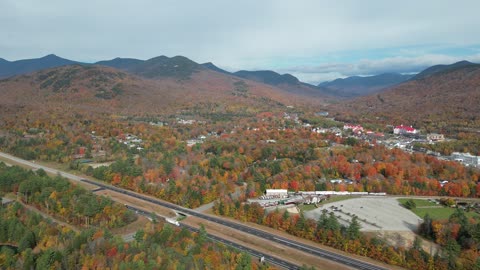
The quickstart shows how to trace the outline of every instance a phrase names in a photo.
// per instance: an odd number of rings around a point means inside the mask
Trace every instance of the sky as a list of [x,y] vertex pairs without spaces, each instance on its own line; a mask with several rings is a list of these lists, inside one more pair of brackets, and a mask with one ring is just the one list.
[[336,78],[357,75],[366,76],[388,72],[415,73],[434,64],[449,64],[462,60],[480,63],[480,0],[424,0],[420,1],[348,0],[331,1],[327,0],[244,0],[240,1],[224,0],[134,0],[84,0],[80,1],[60,0],[0,0],[0,57],[10,61],[41,57],[52,53],[67,59],[86,62],[93,62],[121,57],[147,59],[161,55],[171,56],[182,55],[200,63],[210,62],[229,71],[246,70],[272,70],[297,76],[300,80],[314,84]]

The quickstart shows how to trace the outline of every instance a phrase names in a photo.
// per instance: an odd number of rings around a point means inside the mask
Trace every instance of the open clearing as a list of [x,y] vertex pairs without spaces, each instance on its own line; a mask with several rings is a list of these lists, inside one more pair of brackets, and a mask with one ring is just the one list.
[[[333,211],[341,223],[347,225],[353,215],[357,215],[362,227],[361,231],[415,231],[422,220],[422,219],[409,210],[400,205],[396,198],[390,197],[362,197],[328,203],[312,211],[305,212],[306,217],[318,220],[324,209],[329,212]],[[339,211],[334,211],[335,206]]]
[[[414,213],[419,217],[422,218],[428,213],[431,218],[435,220],[447,220],[456,210],[456,208],[452,208],[441,205],[438,205],[429,201],[425,199],[411,199],[415,202],[416,206],[415,208],[411,210]],[[473,211],[465,212],[466,216],[469,217],[478,219],[480,216],[479,214]],[[405,199],[398,199],[399,202],[403,204],[409,199],[403,198]]]

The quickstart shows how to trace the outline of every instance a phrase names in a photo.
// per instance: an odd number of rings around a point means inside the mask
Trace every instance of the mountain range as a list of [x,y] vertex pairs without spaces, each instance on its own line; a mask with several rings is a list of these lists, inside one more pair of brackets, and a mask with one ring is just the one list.
[[[280,88],[293,94],[297,94],[312,97],[345,97],[349,98],[368,94],[402,82],[408,76],[397,74],[386,74],[370,77],[353,77],[344,79],[340,79],[327,83],[323,83],[317,86],[302,82],[294,76],[290,74],[280,74],[276,72],[268,70],[251,71],[243,70],[235,72],[229,72],[216,66],[211,62],[199,64],[185,57],[181,56],[168,57],[164,56],[160,56],[146,60],[142,60],[130,58],[118,58],[96,62],[93,65],[99,65],[111,67],[150,79],[166,77],[172,77],[182,80],[189,79],[192,74],[199,71],[207,69],[223,74],[258,82]],[[12,62],[0,59],[0,79],[32,72],[48,68],[56,67],[74,64],[92,65],[88,63],[83,63],[62,58],[52,54],[41,58],[14,61]]]
[[[183,108],[190,108],[199,104],[215,104],[215,111],[230,114],[250,114],[255,112],[283,108],[288,105],[322,108],[331,103],[326,109],[337,119],[348,122],[399,124],[417,125],[433,130],[455,130],[463,128],[480,128],[480,65],[464,61],[448,65],[439,65],[428,68],[416,75],[383,74],[369,77],[356,77],[338,80],[317,87],[302,82],[290,74],[281,74],[271,71],[240,71],[232,73],[218,68],[212,63],[199,64],[183,56],[168,57],[161,56],[146,60],[118,58],[93,64],[85,64],[61,58],[53,55],[37,59],[14,61],[0,60],[0,74],[11,77],[0,80],[0,113],[14,115],[28,107],[31,112],[48,108],[65,109],[69,111],[82,110],[132,115],[171,113]],[[335,98],[334,94],[351,98],[346,100]]]
[[[202,104],[209,108],[208,113],[235,115],[251,115],[261,111],[270,111],[290,105],[301,106],[317,106],[325,104],[320,93],[314,99],[303,94],[293,94],[280,88],[213,71],[183,57],[159,57],[142,62],[120,59],[115,59],[100,65],[77,64],[45,69],[0,80],[0,113],[14,115],[21,112],[35,112],[53,110],[62,110],[70,112],[81,111],[92,113],[111,113],[125,115],[143,115],[170,114]],[[118,68],[110,67],[116,64]]]

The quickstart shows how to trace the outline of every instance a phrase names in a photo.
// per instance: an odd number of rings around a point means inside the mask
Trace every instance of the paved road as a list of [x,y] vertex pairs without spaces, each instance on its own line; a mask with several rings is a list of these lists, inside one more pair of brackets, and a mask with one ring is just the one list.
[[381,267],[356,259],[343,255],[338,254],[333,252],[292,240],[242,224],[234,222],[217,217],[205,214],[167,202],[134,192],[117,187],[86,179],[82,179],[81,177],[68,173],[58,171],[58,170],[37,164],[0,152],[0,156],[37,169],[41,168],[47,172],[57,174],[75,181],[82,181],[106,189],[114,191],[168,208],[187,215],[191,215],[212,222],[236,229],[249,234],[305,252],[309,254],[333,261],[345,265],[354,269],[367,270],[386,270],[386,268]]
[[[265,254],[244,246],[219,237],[211,234],[207,234],[208,238],[214,241],[222,243],[228,246],[231,246],[237,249],[245,252],[249,254],[254,257],[260,258],[263,256],[265,262],[276,265],[285,269],[299,269],[298,266],[287,261]],[[151,213],[127,204],[127,208],[128,208],[134,211],[138,214],[146,216],[147,218],[151,218],[156,213]],[[179,227],[183,227],[193,232],[197,232],[200,230],[196,228],[183,223],[179,223]],[[131,238],[127,238],[132,241],[134,236],[132,234]],[[166,218],[161,216],[159,217]]]
[[249,227],[249,226],[202,213],[170,203],[156,199],[117,187],[104,184],[85,179],[82,179],[84,182],[118,192],[129,196],[165,207],[187,215],[191,215],[202,219],[236,229],[249,234],[299,250],[304,252],[340,263],[355,269],[368,270],[384,270],[385,268],[370,264],[365,262],[332,252],[282,237],[254,228]]
[[16,157],[2,152],[0,152],[0,157],[2,157],[10,160],[23,165],[30,167],[34,169],[43,169],[45,172],[53,174],[62,174],[60,175],[71,180],[77,181],[81,181],[82,178],[78,176],[68,173],[54,169],[35,163],[22,159]]

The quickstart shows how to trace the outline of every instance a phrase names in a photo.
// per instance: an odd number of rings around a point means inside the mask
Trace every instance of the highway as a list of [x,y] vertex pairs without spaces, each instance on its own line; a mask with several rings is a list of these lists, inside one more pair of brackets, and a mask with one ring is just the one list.
[[[233,247],[241,251],[243,251],[249,254],[253,257],[259,258],[264,257],[264,261],[270,264],[279,266],[285,269],[298,269],[300,268],[296,265],[281,259],[265,254],[244,246],[216,236],[211,234],[206,233],[210,240],[222,243],[225,245]],[[154,214],[143,210],[130,205],[126,205],[127,208],[136,212],[136,214],[142,215],[150,218],[156,214]],[[199,233],[199,229],[193,227],[186,224],[180,223],[180,227],[183,227],[193,232]]]
[[97,182],[86,179],[82,179],[84,182],[117,192],[168,208],[184,214],[193,216],[212,222],[236,229],[249,234],[274,242],[323,258],[339,263],[340,263],[355,269],[366,270],[386,270],[386,268],[381,267],[342,255],[292,240],[282,237],[242,224],[234,222],[208,215],[186,208],[170,203],[139,194],[131,191]]
[[342,264],[354,269],[367,270],[386,270],[387,268],[380,267],[363,261],[316,247],[282,237],[265,231],[250,227],[246,225],[202,213],[167,202],[134,192],[117,187],[94,181],[88,180],[72,174],[63,172],[18,158],[5,153],[0,152],[0,156],[36,169],[42,169],[50,173],[57,174],[75,181],[82,181],[102,188],[120,193],[174,210],[180,213],[193,216],[247,233],[266,240],[290,247],[303,252],[326,259]]

